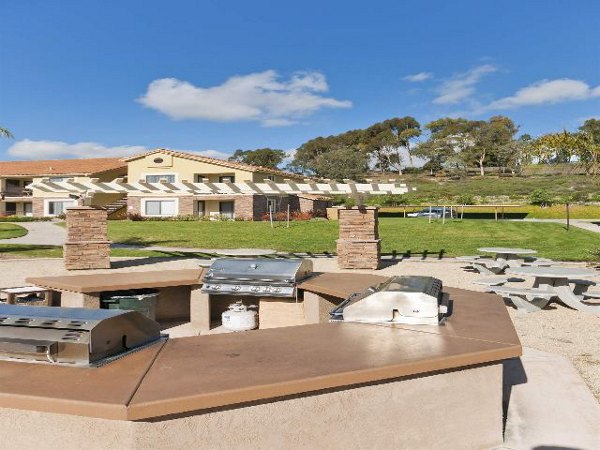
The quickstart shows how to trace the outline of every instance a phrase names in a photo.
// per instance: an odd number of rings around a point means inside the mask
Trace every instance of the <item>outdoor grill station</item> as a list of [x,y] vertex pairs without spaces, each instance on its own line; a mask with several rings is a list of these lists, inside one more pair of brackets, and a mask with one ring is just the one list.
[[[226,307],[238,300],[283,301],[304,304],[304,310],[315,318],[315,323],[242,332],[169,339],[160,336],[158,325],[136,311],[0,305],[0,435],[11,432],[8,417],[19,417],[20,427],[26,437],[47,436],[67,419],[69,424],[60,435],[74,445],[92,448],[137,447],[235,447],[241,430],[252,431],[251,447],[278,447],[300,439],[309,446],[356,446],[356,432],[362,445],[436,447],[452,442],[454,448],[486,448],[502,444],[502,361],[520,356],[521,346],[502,300],[497,296],[444,287],[431,277],[391,277],[352,273],[315,273],[306,260],[236,260],[228,258],[215,261],[203,278],[206,284],[199,296],[225,300]],[[120,344],[94,358],[96,342],[113,341]],[[70,348],[91,349],[79,359],[62,358]],[[27,439],[15,439],[28,449]],[[255,272],[256,278],[245,276],[248,270]],[[45,438],[48,446],[59,441]],[[289,423],[302,423],[300,427],[289,427]],[[123,338],[134,333],[138,339]],[[439,424],[432,430],[431,420]]]
[[[502,445],[503,361],[521,356],[521,345],[502,300],[494,295],[443,287],[440,281],[430,277],[384,277],[370,274],[313,272],[311,260],[270,258],[244,259],[224,258],[215,260],[208,270],[147,272],[139,274],[81,275],[28,280],[39,286],[61,292],[61,307],[0,306],[0,436],[11,433],[11,442],[23,448],[66,446],[70,448],[142,448],[285,447],[296,441],[307,447],[436,448],[492,448]],[[137,288],[184,289],[191,323],[202,335],[170,339],[160,335],[160,326],[139,312],[99,309],[102,292],[116,291],[126,285]],[[247,312],[252,305],[258,306],[258,330],[207,335],[213,319],[222,319],[228,311]],[[348,237],[379,251],[378,233],[356,234],[356,220],[346,229]],[[377,226],[377,211],[360,212],[369,226]],[[19,433],[13,433],[12,423],[19,423]],[[239,329],[253,326],[240,320]]]

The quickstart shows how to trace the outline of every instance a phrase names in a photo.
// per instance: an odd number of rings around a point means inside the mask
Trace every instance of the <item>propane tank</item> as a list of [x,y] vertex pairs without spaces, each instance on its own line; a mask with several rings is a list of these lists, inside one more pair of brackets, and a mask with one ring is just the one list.
[[257,328],[258,324],[258,314],[254,305],[248,307],[241,301],[229,305],[229,309],[222,313],[222,326],[226,329],[232,331],[248,331]]

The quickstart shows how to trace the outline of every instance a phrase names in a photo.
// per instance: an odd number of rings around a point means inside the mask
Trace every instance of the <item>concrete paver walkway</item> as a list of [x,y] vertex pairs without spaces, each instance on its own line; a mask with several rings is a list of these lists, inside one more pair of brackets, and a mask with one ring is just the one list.
[[27,229],[28,233],[27,235],[21,237],[1,240],[0,243],[5,244],[41,245],[61,246],[65,243],[66,237],[66,232],[65,228],[58,226],[52,222],[15,222],[14,225],[18,225]]

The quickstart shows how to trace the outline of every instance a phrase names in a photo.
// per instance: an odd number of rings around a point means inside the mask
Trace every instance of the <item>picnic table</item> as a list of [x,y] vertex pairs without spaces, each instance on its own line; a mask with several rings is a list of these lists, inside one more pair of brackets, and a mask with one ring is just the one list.
[[479,249],[477,250],[485,253],[495,253],[495,260],[504,260],[508,261],[513,260],[519,260],[523,258],[518,255],[529,255],[536,254],[538,251],[532,249],[516,248],[494,247],[484,247]]
[[[585,279],[599,277],[600,273],[586,268],[566,267],[551,267],[532,266],[528,267],[510,267],[506,269],[506,273],[522,276],[531,276],[535,278],[531,292],[551,292],[555,294],[547,299],[548,303],[552,297],[556,297],[566,305],[578,310],[591,312],[600,313],[600,303],[590,303],[586,298],[585,293],[590,285],[596,284]],[[503,288],[498,288],[498,294]],[[575,285],[572,290],[570,284]],[[542,309],[544,305],[537,305]]]

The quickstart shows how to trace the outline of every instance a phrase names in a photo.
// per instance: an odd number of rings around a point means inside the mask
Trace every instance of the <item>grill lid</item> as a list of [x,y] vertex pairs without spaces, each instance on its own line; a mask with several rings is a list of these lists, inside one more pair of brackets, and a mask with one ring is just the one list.
[[100,364],[115,356],[122,355],[157,341],[161,338],[159,324],[136,311],[76,308],[42,307],[11,305],[0,305],[0,359],[33,362],[61,363],[73,365],[86,366]]
[[418,276],[394,276],[376,286],[368,288],[364,291],[353,294],[331,311],[331,321],[341,321],[375,323],[440,324],[448,315],[448,300],[443,291],[442,281],[432,277]]
[[251,259],[221,258],[214,261],[204,276],[204,282],[212,282],[216,281],[227,282],[263,282],[284,283],[293,284],[309,276],[312,272],[312,261],[305,259],[273,259],[261,258]]

